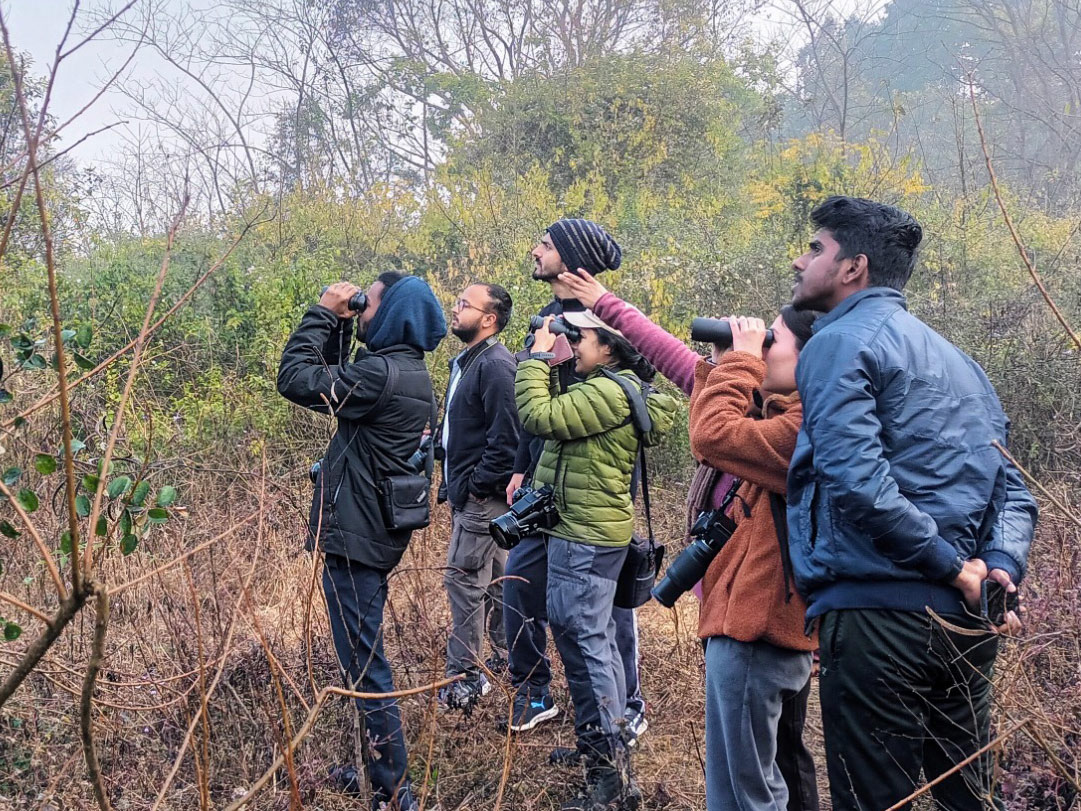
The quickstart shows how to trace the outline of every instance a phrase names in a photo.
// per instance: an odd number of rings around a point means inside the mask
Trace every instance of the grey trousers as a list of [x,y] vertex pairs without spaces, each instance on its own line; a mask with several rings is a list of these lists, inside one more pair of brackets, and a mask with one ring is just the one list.
[[783,649],[764,642],[743,642],[717,635],[706,640],[706,787],[708,811],[786,811],[789,791],[776,761],[778,723],[784,701],[800,692],[809,678],[812,653]]
[[626,547],[600,547],[551,536],[548,545],[547,610],[554,641],[561,657],[575,710],[575,728],[579,750],[587,757],[612,757],[623,744],[621,735],[627,694],[623,667],[616,641],[616,624],[612,613],[617,578],[627,553]]
[[503,615],[502,582],[498,582],[504,575],[507,552],[496,546],[488,530],[489,521],[507,512],[506,500],[493,498],[478,502],[471,500],[460,510],[452,509],[452,532],[444,581],[451,609],[453,627],[448,641],[446,671],[448,675],[466,673],[473,679],[479,678],[481,655],[486,626],[491,647],[506,657],[506,643]]

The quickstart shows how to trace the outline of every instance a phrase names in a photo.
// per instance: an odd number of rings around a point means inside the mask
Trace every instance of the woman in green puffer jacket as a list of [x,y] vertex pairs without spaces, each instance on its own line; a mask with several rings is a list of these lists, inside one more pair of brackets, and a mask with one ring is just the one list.
[[[577,743],[587,770],[585,791],[562,807],[565,811],[610,808],[637,809],[641,796],[631,775],[625,736],[621,735],[626,691],[612,616],[616,582],[630,543],[634,516],[630,490],[640,439],[630,420],[631,406],[622,387],[603,373],[603,368],[627,377],[641,388],[656,372],[617,331],[604,325],[591,311],[563,313],[564,321],[581,329],[581,340],[574,344],[575,370],[586,379],[558,395],[551,368],[544,360],[531,358],[519,364],[514,388],[523,428],[546,440],[532,483],[536,487],[552,484],[560,520],[548,534],[547,610],[552,634],[562,659],[574,706]],[[645,401],[654,428],[640,440],[653,446],[672,425],[677,406],[673,397],[649,391]],[[534,332],[533,354],[549,353],[556,339],[547,326]]]

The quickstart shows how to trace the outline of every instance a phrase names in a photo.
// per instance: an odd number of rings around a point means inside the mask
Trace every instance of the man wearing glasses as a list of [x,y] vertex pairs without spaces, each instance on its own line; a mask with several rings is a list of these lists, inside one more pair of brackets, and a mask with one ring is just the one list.
[[452,532],[444,581],[451,608],[453,627],[448,641],[446,671],[448,676],[464,674],[467,678],[441,689],[438,700],[444,708],[468,711],[492,688],[481,667],[481,651],[486,627],[493,654],[485,664],[490,671],[502,671],[507,664],[502,605],[502,582],[507,553],[496,546],[488,529],[490,520],[506,512],[505,491],[511,477],[520,428],[514,396],[515,359],[497,337],[510,320],[512,297],[499,285],[478,283],[466,288],[455,303],[450,331],[466,345],[451,362],[449,383],[444,401],[444,415],[438,441],[444,452],[444,488],[452,509]]

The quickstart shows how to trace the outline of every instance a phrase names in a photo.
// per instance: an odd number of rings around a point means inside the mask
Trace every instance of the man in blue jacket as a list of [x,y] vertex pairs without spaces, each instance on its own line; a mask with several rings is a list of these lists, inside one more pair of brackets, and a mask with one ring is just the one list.
[[[809,250],[795,261],[794,306],[825,311],[801,354],[796,377],[805,413],[788,480],[790,550],[797,584],[808,603],[807,623],[821,622],[821,700],[830,788],[835,811],[880,811],[904,799],[919,783],[921,768],[927,780],[941,775],[989,742],[990,680],[998,643],[994,628],[979,614],[983,581],[995,581],[1012,593],[1023,575],[1038,508],[1017,472],[991,443],[1006,443],[1009,424],[991,384],[978,364],[908,312],[902,291],[913,270],[923,229],[907,212],[859,198],[831,197],[811,212],[815,231]],[[935,801],[949,811],[1003,807],[993,784],[993,759],[988,753],[933,788]]]

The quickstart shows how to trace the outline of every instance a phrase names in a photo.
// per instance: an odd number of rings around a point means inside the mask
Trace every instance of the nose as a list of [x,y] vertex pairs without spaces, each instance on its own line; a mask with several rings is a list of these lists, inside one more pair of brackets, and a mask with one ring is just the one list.
[[807,254],[803,254],[795,259],[792,263],[792,269],[798,272],[802,272],[806,266],[806,262]]

